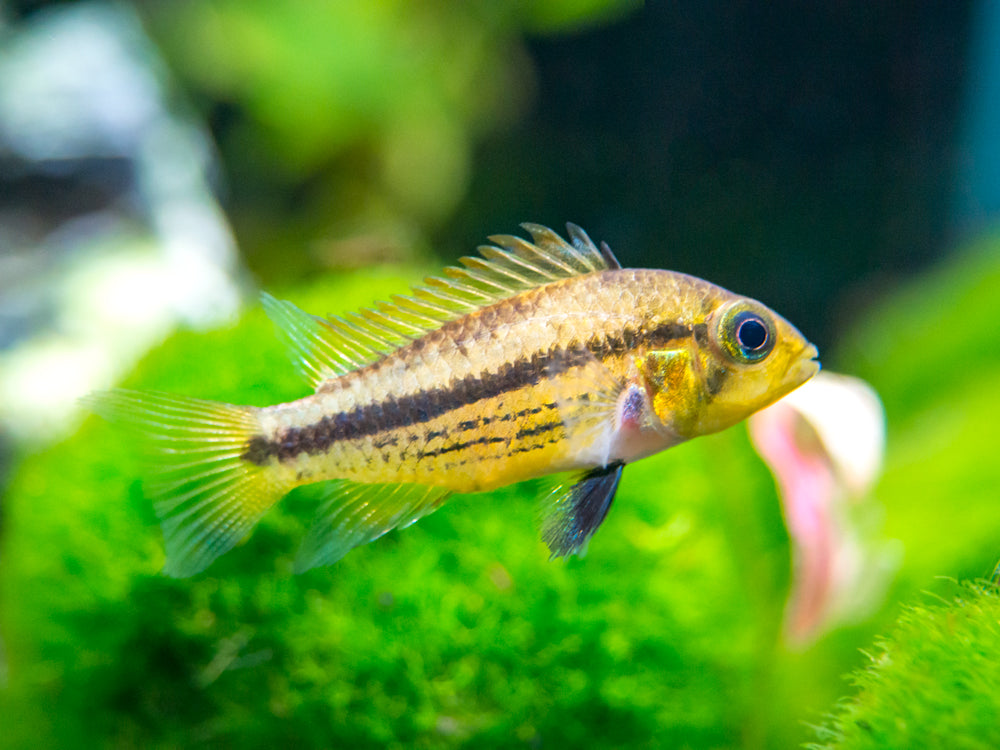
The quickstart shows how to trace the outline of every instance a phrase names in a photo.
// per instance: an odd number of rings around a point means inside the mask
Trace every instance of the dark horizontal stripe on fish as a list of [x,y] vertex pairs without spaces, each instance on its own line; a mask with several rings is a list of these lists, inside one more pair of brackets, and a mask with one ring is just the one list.
[[520,440],[529,437],[534,436],[557,429],[563,425],[563,421],[559,420],[553,422],[545,423],[521,430],[516,434],[515,438]]
[[[499,416],[485,416],[475,420],[460,422],[454,431],[442,430],[434,430],[422,435],[418,433],[407,434],[404,439],[407,445],[415,443],[419,441],[428,442],[438,438],[447,438],[449,434],[464,432],[476,428],[488,425],[495,421],[500,422],[508,422],[520,419],[526,416],[538,414],[545,410],[556,409],[558,405],[552,401],[538,406],[520,410],[516,412],[509,412]],[[400,441],[400,435],[389,435],[373,442],[373,447],[379,449],[398,446]],[[589,394],[581,394],[579,399],[584,401],[589,400]],[[425,452],[418,454],[418,458],[429,454]],[[521,437],[520,432],[517,437]]]
[[526,387],[536,385],[543,377],[584,365],[593,360],[624,353],[640,345],[655,347],[691,335],[692,327],[676,323],[666,323],[646,331],[622,330],[619,336],[594,338],[585,345],[567,348],[556,346],[512,362],[503,363],[496,371],[467,376],[451,383],[447,387],[433,388],[398,398],[391,396],[384,401],[365,405],[346,412],[324,417],[312,425],[289,428],[274,440],[258,435],[250,439],[241,457],[252,464],[263,465],[273,456],[284,462],[304,453],[311,455],[323,454],[333,443],[372,436],[386,431],[428,422],[455,409]]
[[[553,402],[544,403],[544,404],[515,412],[510,412],[497,416],[483,416],[476,419],[463,421],[457,424],[454,432],[463,432],[489,425],[495,421],[500,422],[508,422],[523,418],[528,415],[534,415],[540,413],[545,410],[549,410],[557,408],[557,404]],[[436,432],[428,433],[427,439],[446,434],[444,431]],[[419,436],[413,436],[413,441]]]
[[435,457],[449,453],[463,450],[476,445],[483,445],[509,442],[508,438],[498,436],[494,437],[486,436],[463,442],[450,444],[435,450],[423,451],[417,454],[417,460],[430,457]]

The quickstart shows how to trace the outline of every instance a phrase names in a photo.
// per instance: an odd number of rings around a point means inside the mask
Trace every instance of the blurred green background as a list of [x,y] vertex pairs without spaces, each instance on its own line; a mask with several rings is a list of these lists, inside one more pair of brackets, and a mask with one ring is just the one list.
[[[996,447],[1000,367],[998,194],[975,168],[991,78],[980,72],[988,14],[977,4],[663,4],[600,0],[495,3],[218,0],[214,2],[0,3],[0,203],[0,373],[14,372],[45,341],[40,397],[108,384],[127,368],[126,385],[262,406],[306,394],[253,297],[260,287],[316,313],[346,311],[397,292],[520,221],[578,222],[626,263],[683,270],[765,300],[820,346],[825,367],[863,377],[881,393],[888,420],[887,466],[875,491],[881,535],[902,542],[903,564],[876,613],[798,650],[780,636],[792,563],[773,480],[739,427],[630,466],[610,517],[582,559],[551,563],[535,532],[532,484],[456,501],[414,526],[353,552],[335,566],[294,577],[291,563],[313,507],[310,492],[295,492],[268,515],[248,541],[192,580],[161,578],[162,546],[135,455],[111,427],[96,421],[33,433],[6,419],[0,514],[0,747],[568,747],[783,748],[811,742],[863,746],[998,747],[998,659],[971,659],[996,653],[996,602],[990,586],[964,587],[956,581],[989,577],[1000,556]],[[184,299],[109,272],[113,258],[183,258],[193,246],[212,264],[161,278]],[[119,366],[56,357],[55,348],[81,340]],[[56,107],[97,82],[88,116],[75,120]],[[866,653],[903,666],[858,677],[859,693],[843,675],[870,663]],[[233,293],[237,301],[196,314],[180,304]],[[126,53],[116,57],[97,45],[93,29],[108,31]],[[94,46],[44,47],[69,29]],[[6,403],[32,402],[6,379]],[[215,270],[231,287],[201,285]],[[107,59],[116,76],[93,75]],[[147,324],[118,331],[123,317]],[[50,96],[31,109],[31,91]]]

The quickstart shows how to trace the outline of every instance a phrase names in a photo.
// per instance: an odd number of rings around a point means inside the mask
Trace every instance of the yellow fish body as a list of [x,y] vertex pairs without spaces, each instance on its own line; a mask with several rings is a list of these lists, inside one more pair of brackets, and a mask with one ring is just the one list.
[[266,295],[262,301],[316,389],[314,394],[290,403],[260,408],[122,390],[95,394],[88,399],[96,412],[139,429],[160,449],[162,471],[150,486],[165,532],[169,575],[193,575],[240,541],[279,498],[298,485],[330,480],[327,500],[299,555],[298,569],[333,563],[353,548],[435,510],[450,495],[492,489],[530,478],[568,471],[579,472],[544,497],[542,535],[554,557],[581,550],[605,517],[626,464],[692,438],[728,427],[801,385],[819,370],[816,349],[790,324],[763,305],[696,278],[666,270],[622,269],[605,243],[598,249],[581,229],[569,224],[569,243],[544,226],[524,224],[533,242],[511,236],[492,236],[493,244],[407,296],[343,318],[316,318]]

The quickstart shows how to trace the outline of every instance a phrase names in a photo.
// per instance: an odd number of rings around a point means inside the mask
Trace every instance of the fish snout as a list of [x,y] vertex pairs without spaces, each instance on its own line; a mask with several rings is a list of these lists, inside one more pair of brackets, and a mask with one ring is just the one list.
[[798,355],[792,359],[786,374],[786,380],[795,383],[795,387],[806,382],[816,375],[821,370],[821,364],[818,359],[819,353],[816,346],[807,342]]

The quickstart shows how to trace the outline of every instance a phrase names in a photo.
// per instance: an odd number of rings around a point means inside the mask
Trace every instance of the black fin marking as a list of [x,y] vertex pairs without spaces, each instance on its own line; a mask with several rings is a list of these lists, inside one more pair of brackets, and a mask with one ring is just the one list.
[[607,466],[593,469],[575,478],[572,484],[563,484],[552,490],[542,502],[541,537],[551,551],[551,558],[566,556],[582,551],[591,537],[606,517],[618,487],[625,463],[616,462]]

